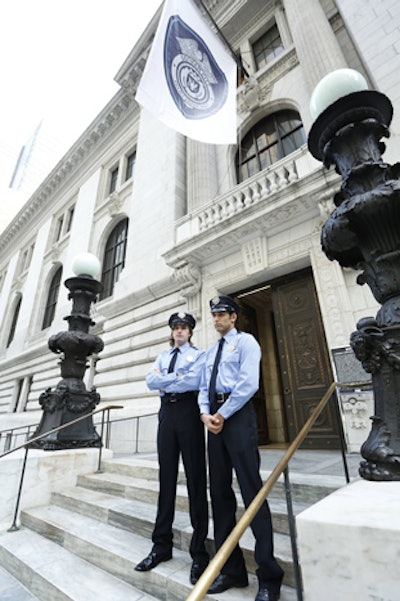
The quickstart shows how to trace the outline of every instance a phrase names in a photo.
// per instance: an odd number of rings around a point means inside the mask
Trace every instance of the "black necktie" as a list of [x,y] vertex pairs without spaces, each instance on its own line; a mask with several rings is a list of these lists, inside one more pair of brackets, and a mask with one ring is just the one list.
[[220,362],[222,352],[222,348],[225,341],[223,337],[219,341],[218,349],[215,358],[213,366],[209,386],[209,394],[210,408],[215,407],[216,384],[216,380],[218,371],[218,367]]
[[174,348],[173,353],[172,351],[172,356],[168,369],[168,373],[172,373],[174,370],[177,358],[178,353],[180,352],[179,349],[180,348]]

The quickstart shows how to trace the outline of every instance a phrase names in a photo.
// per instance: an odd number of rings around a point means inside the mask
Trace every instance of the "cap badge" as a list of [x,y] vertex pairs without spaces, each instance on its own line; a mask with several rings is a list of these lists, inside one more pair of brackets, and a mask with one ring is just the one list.
[[211,301],[213,305],[218,305],[220,302],[220,297],[218,296],[214,297],[213,297]]
[[180,312],[177,314],[178,318],[183,319],[186,317],[186,313],[182,312]]

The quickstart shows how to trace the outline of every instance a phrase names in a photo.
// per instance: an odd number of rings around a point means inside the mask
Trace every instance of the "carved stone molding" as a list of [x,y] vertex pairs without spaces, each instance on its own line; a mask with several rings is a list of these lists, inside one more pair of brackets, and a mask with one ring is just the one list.
[[311,245],[309,237],[307,237],[289,244],[285,244],[278,248],[272,251],[268,255],[268,263],[271,268],[286,264],[302,257],[309,256],[311,249]]
[[196,263],[183,261],[181,263],[175,266],[175,270],[173,276],[175,281],[179,282],[181,286],[180,292],[181,298],[187,302],[189,311],[197,318],[201,312],[201,298],[202,276],[201,269]]
[[193,296],[201,290],[202,280],[201,270],[197,265],[191,262],[181,261],[183,262],[175,267],[174,277],[182,286],[181,294],[186,298]]
[[299,61],[297,56],[296,49],[292,47],[278,57],[276,59],[267,69],[261,71],[258,79],[262,88],[265,89],[273,85],[276,81],[280,79],[297,65]]
[[121,212],[122,204],[123,206],[123,201],[119,193],[115,191],[109,195],[109,196],[107,200],[107,208],[110,216],[113,217]]
[[294,47],[276,59],[274,63],[267,68],[256,75],[251,76],[245,80],[239,89],[237,100],[238,104],[238,111],[243,119],[255,110],[267,103],[270,97],[274,83],[297,65],[298,61]]
[[60,248],[60,244],[56,241],[50,250],[49,257],[52,264],[58,263],[60,259],[61,252]]
[[311,252],[314,277],[324,323],[327,341],[330,348],[344,347],[348,346],[350,334],[354,327],[354,320],[346,288],[343,279],[343,275],[340,266],[327,261],[320,247],[319,235],[313,236],[313,248]]
[[238,104],[238,112],[243,116],[250,112],[250,113],[259,108],[269,97],[271,90],[271,86],[262,87],[255,76],[252,76],[245,80],[239,92],[237,100]]
[[244,243],[242,246],[242,256],[246,273],[249,274],[255,273],[267,267],[267,262],[266,241],[265,237],[258,237]]
[[370,425],[369,416],[370,418],[370,408],[366,402],[358,397],[356,393],[348,396],[344,401],[342,399],[342,406],[348,427],[355,430],[364,430],[369,429]]
[[20,277],[22,276],[17,276],[13,281],[12,283],[11,290],[14,294],[21,294],[23,287],[24,280],[25,278]]
[[335,208],[334,202],[331,194],[327,194],[320,197],[318,201],[318,205],[320,213],[321,219],[320,223],[318,225],[318,229],[320,232],[320,227],[327,219]]

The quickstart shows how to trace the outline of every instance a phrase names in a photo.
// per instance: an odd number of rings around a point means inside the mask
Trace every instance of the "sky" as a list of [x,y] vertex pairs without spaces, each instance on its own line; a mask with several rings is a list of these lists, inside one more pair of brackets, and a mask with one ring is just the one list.
[[51,127],[51,133],[67,150],[119,89],[113,79],[137,40],[160,5],[162,0],[42,0],[5,0],[0,7],[0,191],[8,186],[21,148],[28,140],[41,121]]

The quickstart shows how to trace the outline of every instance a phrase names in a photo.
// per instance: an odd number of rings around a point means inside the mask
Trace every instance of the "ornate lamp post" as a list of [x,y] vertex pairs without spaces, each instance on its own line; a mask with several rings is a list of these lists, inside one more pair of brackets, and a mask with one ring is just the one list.
[[323,251],[330,260],[337,260],[342,266],[362,270],[356,282],[361,285],[368,283],[375,298],[382,305],[375,317],[367,317],[360,320],[350,342],[355,354],[367,372],[372,374],[375,407],[371,432],[361,448],[362,461],[359,470],[361,476],[368,480],[400,480],[400,164],[390,165],[381,161],[385,146],[381,141],[381,137],[389,137],[388,127],[392,118],[392,104],[384,94],[368,90],[364,78],[355,71],[344,69],[328,75],[318,84],[312,97],[311,108],[316,119],[310,131],[308,144],[310,152],[328,168],[332,163],[342,178],[341,190],[333,197],[336,207],[322,228],[321,240]]
[[[94,277],[99,275],[100,265],[98,259],[89,253],[82,253],[75,258],[72,269],[77,276],[67,279],[64,284],[70,292],[68,297],[73,303],[71,314],[65,318],[68,322],[68,331],[60,332],[49,338],[48,345],[51,351],[60,355],[61,379],[54,390],[48,389],[40,395],[39,400],[43,413],[40,423],[34,435],[36,437],[92,411],[100,401],[100,396],[94,388],[87,392],[83,379],[87,365],[87,357],[102,350],[104,345],[100,337],[88,333],[90,325],[95,325],[90,316],[90,303],[95,302],[102,286]],[[91,416],[54,434],[50,434],[31,446],[46,450],[54,450],[101,446],[101,440],[94,427]]]

